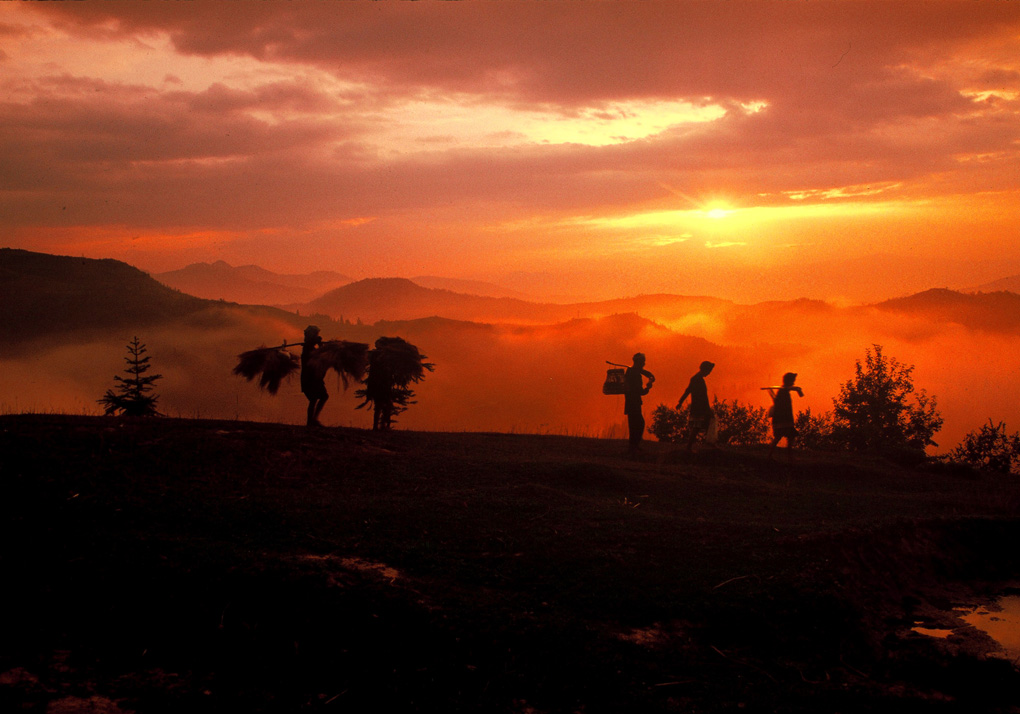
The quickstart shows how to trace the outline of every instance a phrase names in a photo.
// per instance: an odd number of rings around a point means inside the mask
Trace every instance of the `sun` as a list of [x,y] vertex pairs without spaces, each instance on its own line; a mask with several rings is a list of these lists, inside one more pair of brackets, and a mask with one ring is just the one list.
[[706,215],[710,218],[717,220],[724,218],[732,212],[721,208],[714,208],[706,212]]

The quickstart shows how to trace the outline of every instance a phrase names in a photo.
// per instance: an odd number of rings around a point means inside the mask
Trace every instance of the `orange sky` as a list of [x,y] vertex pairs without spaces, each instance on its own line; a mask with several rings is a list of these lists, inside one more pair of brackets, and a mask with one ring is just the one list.
[[117,258],[154,272],[217,259],[290,273],[332,268],[356,277],[434,275],[488,280],[532,293],[597,299],[651,292],[705,294],[745,301],[807,297],[863,302],[939,286],[966,288],[1020,272],[1020,2],[344,3],[340,2],[0,3],[0,245],[71,255]]

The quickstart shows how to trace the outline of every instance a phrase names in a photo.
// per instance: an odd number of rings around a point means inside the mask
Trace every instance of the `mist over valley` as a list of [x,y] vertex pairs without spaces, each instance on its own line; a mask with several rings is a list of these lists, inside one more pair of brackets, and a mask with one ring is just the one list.
[[[503,431],[623,437],[623,399],[600,393],[608,361],[627,363],[635,352],[644,352],[657,383],[645,400],[646,416],[659,404],[675,405],[691,374],[705,358],[719,365],[708,381],[711,395],[763,407],[768,397],[760,388],[774,383],[787,371],[797,372],[806,393],[795,408],[825,412],[869,346],[880,343],[887,354],[915,367],[915,386],[935,395],[946,424],[935,440],[946,450],[989,419],[1020,424],[1020,388],[1015,377],[1020,366],[1020,296],[1011,292],[967,293],[938,289],[874,304],[842,307],[811,299],[745,304],[709,297],[652,294],[601,302],[557,304],[454,292],[401,279],[369,279],[347,283],[288,309],[196,297],[168,287],[123,262],[0,250],[0,288],[6,308],[0,330],[0,405],[4,411],[100,413],[96,401],[123,368],[124,345],[136,335],[147,345],[154,371],[163,375],[158,386],[160,411],[170,416],[302,423],[306,403],[295,378],[274,397],[231,373],[239,353],[259,346],[300,342],[304,326],[318,324],[324,337],[371,343],[381,336],[401,336],[417,346],[437,368],[415,387],[416,403],[399,418],[398,428],[435,431]],[[327,380],[331,398],[321,418],[326,425],[371,427],[371,417],[336,380]]]

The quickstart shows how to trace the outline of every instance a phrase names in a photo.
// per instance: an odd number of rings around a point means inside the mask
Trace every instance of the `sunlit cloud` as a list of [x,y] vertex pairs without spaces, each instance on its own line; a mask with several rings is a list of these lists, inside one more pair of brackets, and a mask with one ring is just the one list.
[[[158,255],[166,270],[199,260],[285,261],[290,271],[356,263],[368,273],[398,270],[437,274],[542,274],[551,293],[601,269],[609,255],[638,271],[642,259],[675,274],[668,262],[709,253],[705,267],[721,293],[746,290],[727,254],[742,254],[764,267],[777,247],[798,246],[804,260],[864,260],[876,250],[913,254],[927,249],[941,257],[941,267],[918,272],[918,280],[985,282],[1020,261],[1015,235],[1020,139],[1020,23],[1011,3],[594,3],[260,3],[238,13],[230,2],[4,4],[0,69],[0,224],[16,247],[43,248],[60,239],[69,252],[134,260],[140,253],[127,243],[95,241],[97,229],[133,235],[218,236],[216,241],[185,239]],[[801,279],[755,286],[796,296],[810,284]],[[705,245],[746,243],[746,251],[707,250]]]

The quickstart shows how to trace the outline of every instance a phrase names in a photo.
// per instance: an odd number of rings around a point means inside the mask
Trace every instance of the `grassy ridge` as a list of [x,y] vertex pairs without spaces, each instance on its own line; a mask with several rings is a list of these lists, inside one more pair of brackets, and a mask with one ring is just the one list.
[[99,702],[111,711],[346,710],[540,712],[793,711],[868,710],[947,711],[976,704],[1008,710],[1019,681],[1008,664],[975,656],[976,640],[941,646],[909,633],[914,618],[1020,572],[1013,552],[988,550],[1017,535],[1018,484],[957,471],[905,469],[880,461],[809,453],[790,466],[770,464],[761,450],[709,452],[690,456],[651,442],[640,460],[622,457],[623,442],[554,436],[317,430],[253,423],[25,415],[0,417],[3,566],[14,598],[0,636],[0,706],[42,711],[55,702]]

